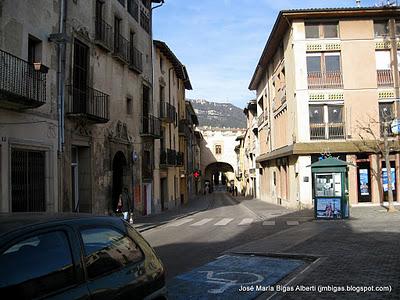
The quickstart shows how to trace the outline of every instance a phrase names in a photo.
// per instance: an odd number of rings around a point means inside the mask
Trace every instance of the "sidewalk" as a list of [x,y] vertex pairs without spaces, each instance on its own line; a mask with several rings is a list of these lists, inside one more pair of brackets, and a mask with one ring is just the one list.
[[251,198],[242,196],[233,196],[229,194],[231,198],[234,201],[241,204],[249,209],[255,213],[260,220],[267,220],[275,218],[281,216],[286,216],[287,219],[291,218],[301,219],[304,221],[310,220],[314,218],[314,212],[308,209],[298,210],[285,208],[285,207],[263,201],[255,198]]
[[273,254],[294,255],[299,257],[310,256],[317,258],[318,264],[313,268],[301,274],[288,285],[294,287],[301,285],[308,287],[346,287],[351,286],[356,287],[383,287],[390,286],[392,292],[336,292],[297,292],[277,293],[273,296],[285,299],[314,299],[353,298],[358,297],[364,299],[400,299],[400,284],[399,280],[400,268],[400,212],[388,214],[382,207],[362,207],[351,209],[351,220],[333,220],[327,221],[315,220],[280,232],[266,238],[230,249],[227,253],[234,252],[269,255]]
[[140,232],[142,232],[162,225],[180,218],[182,218],[196,213],[208,209],[210,202],[210,197],[205,197],[202,195],[197,195],[189,200],[187,204],[173,209],[164,211],[160,213],[144,216],[140,216],[134,217],[133,222],[133,227]]

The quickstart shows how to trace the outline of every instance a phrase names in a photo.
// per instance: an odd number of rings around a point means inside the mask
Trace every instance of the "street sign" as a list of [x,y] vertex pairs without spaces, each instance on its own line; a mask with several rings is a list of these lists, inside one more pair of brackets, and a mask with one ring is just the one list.
[[400,120],[398,119],[396,119],[392,121],[391,125],[391,129],[394,134],[396,134],[396,135],[400,133]]

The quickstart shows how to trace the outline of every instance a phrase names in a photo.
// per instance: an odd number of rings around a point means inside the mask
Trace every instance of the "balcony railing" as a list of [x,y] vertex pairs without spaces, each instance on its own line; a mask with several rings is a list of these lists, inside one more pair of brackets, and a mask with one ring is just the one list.
[[391,70],[377,70],[377,82],[379,87],[393,87],[394,84],[392,72]]
[[183,166],[184,164],[184,153],[182,152],[177,152],[176,155],[176,165],[179,166]]
[[159,119],[151,115],[146,115],[148,116],[142,116],[141,119],[141,128],[140,132],[141,136],[147,136],[151,137],[158,138],[161,136],[161,124]]
[[264,120],[264,112],[262,113],[258,116],[258,127],[259,127],[263,124]]
[[160,117],[163,121],[171,123],[175,121],[176,111],[176,110],[174,106],[164,101],[161,101],[160,108]]
[[311,89],[328,89],[343,88],[342,73],[339,71],[334,71],[330,72],[308,72],[308,88]]
[[310,124],[310,139],[312,140],[329,139],[344,139],[345,137],[345,123],[314,123]]
[[84,89],[78,89],[71,85],[67,87],[69,95],[67,102],[67,115],[70,117],[83,118],[87,120],[91,121],[95,123],[107,123],[109,120],[109,95],[108,95],[93,88],[87,87]]
[[179,120],[178,130],[179,134],[180,135],[186,138],[189,138],[191,134],[191,131],[189,127],[188,123],[186,119],[181,119],[183,120]]
[[95,43],[107,50],[110,51],[112,50],[113,42],[113,33],[112,26],[110,25],[102,19],[100,18],[96,18],[95,21]]
[[118,34],[114,34],[114,53],[113,51],[114,57],[115,57],[119,59],[124,63],[129,63],[129,44],[128,40],[123,37],[122,35]]
[[167,149],[165,150],[161,150],[160,153],[160,167],[175,166],[176,166],[177,161],[177,155],[175,150]]
[[141,73],[143,72],[143,64],[142,53],[133,46],[130,46],[129,61],[129,68],[135,71],[140,74]]
[[46,76],[47,68],[42,65],[42,70],[36,70],[34,65],[11,54],[4,51],[0,50],[0,106],[15,109],[25,109],[38,107],[46,103]]

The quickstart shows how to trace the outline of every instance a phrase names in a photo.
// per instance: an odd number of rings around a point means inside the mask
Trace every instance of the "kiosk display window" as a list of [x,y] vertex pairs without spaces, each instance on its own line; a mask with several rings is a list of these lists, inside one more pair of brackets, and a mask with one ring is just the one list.
[[328,174],[315,174],[315,196],[320,197],[341,197],[342,195],[341,178],[341,174],[339,173],[330,173]]

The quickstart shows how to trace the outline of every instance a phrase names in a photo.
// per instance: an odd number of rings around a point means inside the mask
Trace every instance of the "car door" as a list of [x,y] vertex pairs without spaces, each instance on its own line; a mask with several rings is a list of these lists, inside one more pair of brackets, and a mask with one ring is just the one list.
[[80,232],[84,253],[84,261],[89,290],[93,299],[97,300],[102,299],[123,299],[130,297],[137,299],[144,297],[144,287],[146,280],[144,273],[144,254],[134,241],[121,230],[111,226],[92,226],[80,228]]
[[35,230],[30,230],[26,233],[19,233],[13,238],[7,240],[0,248],[0,292],[2,299],[34,299],[38,298],[55,299],[89,299],[90,295],[86,285],[83,280],[83,273],[80,267],[81,263],[79,257],[74,254],[73,246],[74,244],[72,231],[65,227],[59,226],[60,227],[42,228]]

